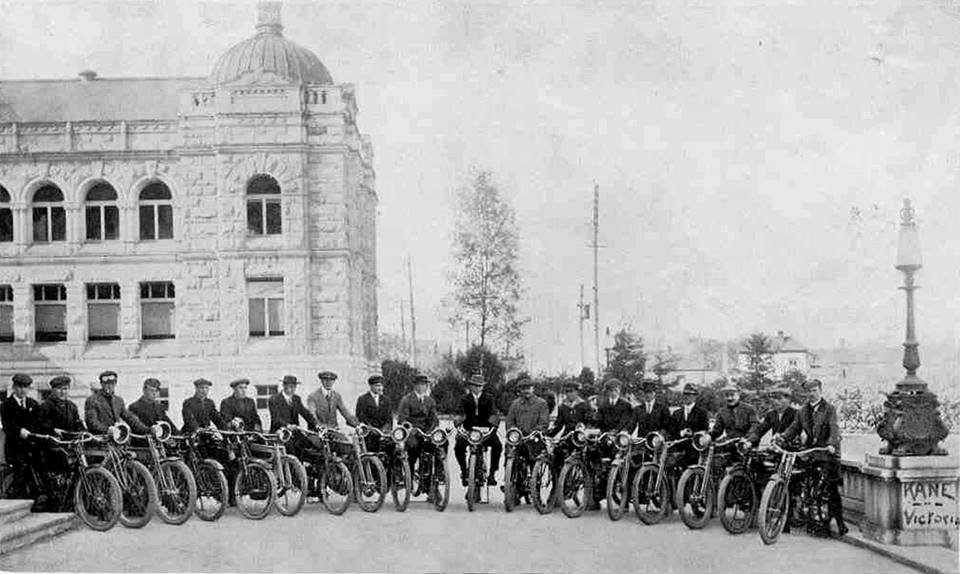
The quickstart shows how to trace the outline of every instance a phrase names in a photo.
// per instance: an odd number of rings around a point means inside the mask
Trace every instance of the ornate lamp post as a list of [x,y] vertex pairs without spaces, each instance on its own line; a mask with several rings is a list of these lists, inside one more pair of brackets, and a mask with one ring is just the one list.
[[936,395],[928,390],[925,382],[916,375],[920,361],[915,331],[914,292],[917,288],[914,282],[914,275],[922,266],[918,229],[909,199],[905,199],[900,213],[901,217],[896,268],[904,274],[904,284],[901,288],[906,292],[907,313],[903,363],[906,373],[904,379],[897,383],[893,392],[888,394],[884,406],[884,415],[878,427],[878,434],[886,441],[879,453],[900,456],[943,455],[947,453],[937,444],[949,434],[941,419],[938,409],[939,403]]

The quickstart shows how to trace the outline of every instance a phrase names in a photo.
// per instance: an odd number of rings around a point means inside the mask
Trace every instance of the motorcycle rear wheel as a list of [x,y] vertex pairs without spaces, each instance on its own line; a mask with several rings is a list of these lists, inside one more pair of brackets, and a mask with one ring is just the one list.
[[[718,504],[721,523],[730,534],[741,534],[748,530],[756,515],[757,499],[755,488],[753,482],[747,474],[741,470],[736,470],[725,475],[719,486],[718,493]],[[727,513],[732,511],[732,516]]]
[[606,488],[606,501],[608,517],[613,521],[617,521],[621,519],[629,508],[630,494],[628,479],[628,474],[626,462],[622,462],[613,466],[608,474],[608,478]]
[[557,501],[564,515],[570,518],[576,518],[582,515],[593,496],[591,485],[586,475],[586,470],[582,461],[578,460],[564,462],[558,480],[557,493]]
[[94,531],[106,531],[116,525],[120,518],[122,509],[122,497],[120,485],[112,473],[101,467],[89,467],[84,469],[74,488],[74,507],[82,522]]
[[[185,523],[192,515],[197,497],[197,487],[194,475],[182,460],[168,460],[160,464],[160,471],[163,475],[163,480],[158,483],[158,497],[157,514],[162,521],[168,524],[177,525]],[[164,482],[168,485],[167,489],[160,487]]]
[[450,489],[450,476],[445,459],[439,454],[435,456],[434,463],[431,475],[431,492],[434,508],[440,512],[444,511],[449,501]]
[[275,498],[277,490],[277,482],[275,474],[272,470],[261,464],[250,462],[245,467],[241,467],[236,477],[234,490],[237,507],[245,518],[253,520],[260,520],[267,516],[275,502]]
[[155,481],[146,466],[137,460],[126,460],[121,471],[126,475],[127,489],[121,493],[123,501],[120,523],[127,528],[141,528],[150,522],[156,510],[157,498],[157,489]]
[[[688,528],[695,529],[701,529],[709,522],[715,502],[715,491],[712,478],[705,476],[705,471],[703,467],[693,467],[685,470],[680,479],[677,487],[681,504],[679,509],[681,519]],[[702,500],[695,500],[701,488],[704,492]]]
[[283,467],[285,478],[285,484],[278,483],[276,493],[275,504],[279,513],[284,516],[294,516],[302,509],[306,501],[307,481],[306,470],[301,461],[293,455],[288,454],[281,457],[280,463]]
[[554,508],[555,485],[552,467],[548,461],[541,459],[535,462],[531,473],[529,489],[532,503],[534,507],[541,515],[550,514]]
[[410,500],[413,483],[412,473],[408,459],[406,457],[394,456],[390,473],[389,473],[391,494],[397,511],[402,513],[406,510]]
[[350,471],[344,462],[340,461],[325,463],[320,479],[320,493],[324,507],[333,515],[342,515],[348,508],[352,497],[353,489],[353,481]]
[[358,504],[365,512],[377,512],[383,504],[388,487],[386,470],[377,455],[369,455],[361,458],[358,473],[354,478],[355,482],[354,487]]
[[658,490],[656,486],[657,477],[660,470],[658,465],[650,464],[645,464],[635,475],[632,487],[635,511],[640,521],[647,525],[652,525],[661,522],[670,512],[670,499],[669,482],[665,475]]
[[213,461],[205,460],[197,464],[195,478],[197,489],[197,494],[194,511],[201,520],[208,521],[214,521],[220,518],[226,510],[228,504],[229,490],[228,482],[225,474]]
[[789,500],[787,494],[787,485],[781,477],[775,475],[765,486],[760,502],[758,512],[758,522],[760,536],[765,545],[775,544],[789,517]]

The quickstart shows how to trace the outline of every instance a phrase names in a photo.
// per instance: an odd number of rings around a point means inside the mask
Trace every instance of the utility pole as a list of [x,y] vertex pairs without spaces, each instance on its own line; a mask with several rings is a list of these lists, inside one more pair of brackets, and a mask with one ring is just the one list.
[[465,342],[464,353],[469,352],[470,344],[470,321],[466,319],[465,324]]
[[586,366],[585,359],[584,334],[583,330],[584,326],[584,321],[589,319],[589,304],[584,304],[584,286],[581,282],[580,287],[580,293],[578,306],[579,312],[579,341],[580,347],[581,369]]
[[410,305],[411,321],[411,365],[417,369],[416,346],[416,323],[415,318],[414,295],[412,276],[412,265],[410,256],[408,254],[407,261]]
[[401,337],[402,345],[406,348],[405,320],[405,309],[404,300],[401,299],[399,303],[400,303],[400,313],[401,333]]
[[594,320],[594,336],[596,375],[597,381],[601,380],[600,359],[599,314],[598,260],[598,253],[599,245],[598,241],[599,231],[599,185],[595,184],[594,192],[593,213],[593,240],[592,244],[594,260],[594,284],[593,288],[594,300],[593,318]]

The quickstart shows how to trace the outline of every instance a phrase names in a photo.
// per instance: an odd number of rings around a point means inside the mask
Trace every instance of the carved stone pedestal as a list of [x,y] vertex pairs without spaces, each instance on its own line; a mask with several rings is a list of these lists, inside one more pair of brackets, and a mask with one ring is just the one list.
[[960,462],[956,456],[916,456],[902,457],[882,455],[867,455],[866,462],[861,471],[866,478],[863,495],[864,507],[860,529],[864,537],[885,544],[910,546],[938,545],[957,549],[960,524],[957,500],[960,472]]

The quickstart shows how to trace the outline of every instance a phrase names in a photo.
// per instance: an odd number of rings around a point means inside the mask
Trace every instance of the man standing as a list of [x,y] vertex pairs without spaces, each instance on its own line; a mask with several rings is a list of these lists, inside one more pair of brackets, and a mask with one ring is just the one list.
[[220,406],[221,418],[236,429],[240,428],[262,432],[262,421],[258,415],[255,400],[245,395],[250,381],[244,377],[233,381],[229,384],[233,390],[233,394],[223,399]]
[[[472,374],[467,382],[468,393],[461,398],[456,424],[461,425],[468,431],[476,427],[492,427],[496,429],[499,425],[499,419],[493,397],[488,393],[483,393],[485,382],[481,374]],[[502,450],[502,444],[495,431],[487,437],[483,445],[491,448],[490,465],[487,482],[488,486],[497,486],[495,475],[498,469]],[[458,436],[454,447],[455,457],[460,468],[462,486],[468,486],[468,472],[466,458],[466,453],[468,442],[465,437]]]
[[[389,398],[383,394],[384,386],[383,376],[375,375],[368,378],[369,392],[362,395],[357,399],[356,408],[356,416],[359,422],[367,425],[388,434],[392,430],[393,422],[393,405]],[[380,437],[372,433],[365,438],[367,451],[379,452],[381,448]]]
[[836,521],[840,537],[849,532],[843,520],[843,512],[839,489],[841,480],[840,471],[840,436],[837,413],[835,407],[822,398],[822,382],[816,378],[804,383],[804,389],[809,392],[808,403],[802,407],[792,423],[780,436],[778,443],[788,443],[803,432],[802,448],[825,447],[828,452],[824,455],[818,452],[814,459],[823,465],[827,481],[829,514]]
[[659,432],[665,439],[669,439],[673,433],[673,421],[668,408],[662,401],[657,400],[656,392],[659,384],[655,381],[644,381],[642,384],[643,402],[634,409],[636,436],[643,438],[650,432]]
[[57,429],[72,432],[79,432],[85,430],[84,425],[79,416],[78,410],[75,404],[67,398],[71,381],[69,377],[62,375],[51,378],[49,382],[52,393],[40,406],[38,427],[41,434],[53,435]]
[[727,404],[717,413],[714,426],[710,433],[712,438],[716,439],[722,435],[728,438],[746,438],[751,429],[757,424],[757,417],[756,410],[751,406],[741,402],[740,390],[731,382],[721,390]]
[[170,425],[171,431],[176,432],[177,428],[166,412],[166,408],[159,400],[161,384],[159,380],[155,378],[146,378],[143,383],[143,394],[138,400],[131,404],[129,408],[132,413],[137,416],[144,425],[151,427],[160,422],[165,422]]
[[789,387],[781,386],[770,390],[774,401],[774,408],[766,412],[760,423],[749,432],[748,438],[755,447],[767,432],[771,432],[774,439],[780,435],[790,427],[797,415],[797,410],[791,406],[791,391]]
[[[417,374],[414,379],[414,390],[403,397],[399,403],[397,420],[398,424],[407,423],[426,434],[439,426],[439,420],[435,401],[428,393],[429,378],[423,374]],[[412,472],[414,470],[414,465],[418,465],[423,446],[424,437],[415,432],[410,432],[406,442]],[[420,481],[422,491],[427,491],[426,481]]]
[[139,434],[143,434],[149,431],[148,427],[135,415],[127,409],[122,398],[115,394],[117,383],[117,373],[108,370],[101,373],[99,377],[101,388],[88,397],[85,402],[85,418],[87,427],[91,433],[99,434],[106,433],[111,426],[122,420],[129,426],[132,432]]
[[216,429],[225,429],[226,427],[213,401],[207,397],[213,382],[203,378],[199,378],[194,381],[195,395],[186,399],[182,406],[182,415],[184,423],[182,432],[186,434],[201,429],[209,428],[212,423]]
[[347,408],[340,394],[332,388],[338,377],[335,373],[328,371],[317,373],[321,383],[321,388],[308,395],[307,405],[315,415],[319,425],[335,429],[339,427],[337,416],[338,412],[342,415],[348,426],[355,427],[358,423],[357,419]]
[[32,482],[29,478],[28,467],[37,466],[36,450],[27,438],[37,430],[37,418],[39,414],[39,404],[26,394],[33,380],[26,374],[18,373],[12,376],[12,395],[4,400],[0,407],[0,418],[5,435],[5,457],[14,472],[9,492],[5,493],[8,498],[35,498],[39,493],[32,492]]
[[629,402],[621,397],[622,382],[615,378],[611,378],[604,383],[604,390],[605,396],[599,407],[597,423],[600,432],[610,432],[629,431],[634,421],[633,409]]
[[[295,391],[300,382],[294,375],[285,375],[282,380],[282,392],[270,397],[268,404],[270,416],[270,432],[274,433],[282,427],[290,427],[299,425],[300,418],[303,418],[309,429],[316,430],[318,426],[317,421],[313,414],[304,406],[300,397]],[[306,437],[299,433],[294,433],[288,448],[294,456],[300,456],[303,450],[312,444],[318,449],[322,449],[322,444],[312,436]]]

